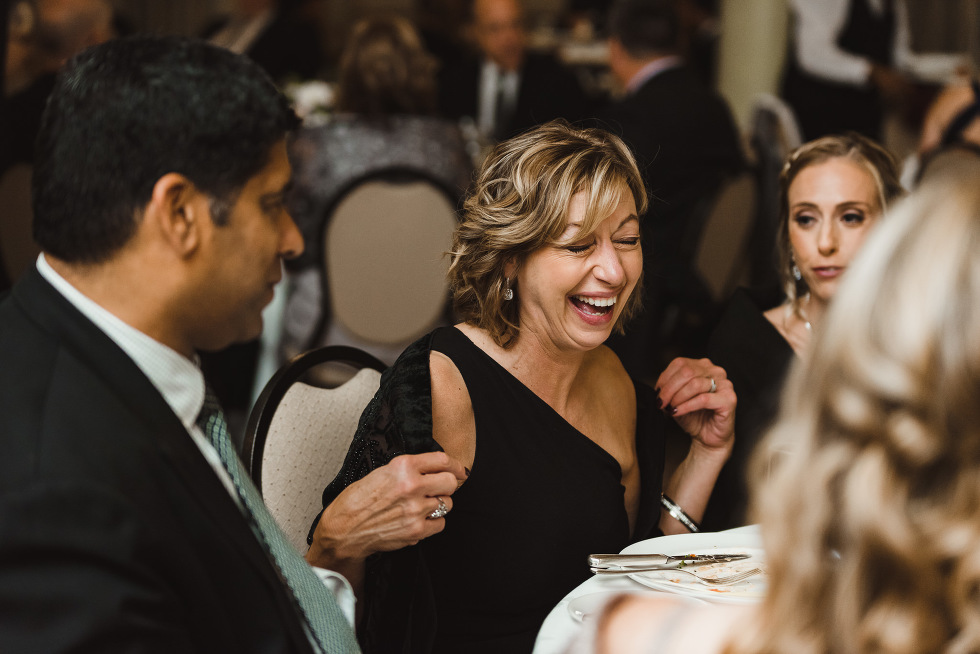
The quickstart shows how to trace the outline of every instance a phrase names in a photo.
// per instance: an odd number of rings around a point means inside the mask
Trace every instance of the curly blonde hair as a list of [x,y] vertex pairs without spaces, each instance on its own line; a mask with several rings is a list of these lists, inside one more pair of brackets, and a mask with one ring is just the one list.
[[[638,215],[642,215],[647,205],[646,192],[634,158],[625,144],[617,137],[601,129],[576,129],[563,120],[555,120],[497,145],[484,163],[471,194],[464,203],[462,219],[453,236],[449,277],[454,306],[459,317],[486,330],[499,346],[509,347],[521,329],[517,302],[503,300],[509,283],[504,273],[510,262],[519,269],[530,253],[558,240],[565,231],[568,209],[573,196],[582,191],[588,195],[587,207],[578,238],[591,234],[617,207],[621,200],[629,194],[636,204]],[[639,281],[616,324],[616,330],[638,310],[641,295]]]
[[797,310],[800,300],[809,290],[804,281],[797,281],[793,274],[793,258],[789,235],[788,224],[790,219],[788,194],[790,185],[804,169],[837,158],[846,158],[863,167],[875,181],[880,209],[883,213],[889,205],[905,193],[900,181],[897,162],[889,152],[871,139],[854,132],[824,137],[805,143],[790,153],[782,169],[779,179],[779,209],[776,241],[779,273],[788,300]]
[[980,304],[980,163],[974,162],[951,178],[928,183],[907,200],[869,238],[831,306],[808,363],[793,370],[782,404],[782,414],[753,459],[754,479],[765,479],[772,450],[794,444],[752,500],[769,558],[771,584],[757,622],[740,633],[728,652],[818,654],[831,652],[952,653],[980,651]]
[[355,25],[342,54],[339,73],[337,107],[338,111],[361,114],[378,119],[393,114],[426,115],[435,112],[436,96],[436,61],[426,50],[418,34],[410,22],[403,18],[392,16],[380,16],[362,20]]

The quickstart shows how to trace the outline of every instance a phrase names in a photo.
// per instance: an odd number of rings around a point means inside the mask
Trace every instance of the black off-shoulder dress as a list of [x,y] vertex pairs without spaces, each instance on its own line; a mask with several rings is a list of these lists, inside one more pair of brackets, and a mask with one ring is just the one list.
[[703,530],[716,531],[741,526],[747,523],[748,488],[747,469],[748,463],[760,440],[777,415],[780,397],[787,372],[795,356],[789,344],[762,313],[781,303],[784,295],[778,290],[753,290],[739,289],[733,296],[721,320],[709,339],[707,355],[715,364],[724,368],[737,396],[734,449],[717,480],[702,522]]
[[443,532],[401,551],[372,555],[367,564],[361,640],[366,652],[530,652],[542,620],[565,594],[589,576],[586,556],[596,552],[617,552],[634,541],[657,536],[664,462],[663,415],[658,411],[652,389],[636,382],[637,404],[636,449],[641,472],[641,501],[634,533],[630,534],[618,461],[575,428],[455,328],[441,328],[412,345],[384,375],[379,392],[366,409],[342,471],[324,492],[324,506],[349,484],[400,454],[441,450],[432,438],[429,352],[433,349],[447,355],[461,372],[472,402],[476,424],[476,455],[468,480],[453,496],[454,505]]

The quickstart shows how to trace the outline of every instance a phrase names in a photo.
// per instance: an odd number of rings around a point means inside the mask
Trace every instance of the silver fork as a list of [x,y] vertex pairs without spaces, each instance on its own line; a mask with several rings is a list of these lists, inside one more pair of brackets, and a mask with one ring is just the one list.
[[756,575],[762,573],[761,569],[757,568],[736,574],[718,578],[709,578],[700,576],[690,571],[678,568],[669,569],[659,568],[644,568],[636,567],[634,568],[591,568],[592,572],[597,575],[618,574],[631,574],[641,572],[649,572],[653,571],[674,573],[675,572],[689,575],[704,585],[713,586],[722,586],[734,584]]

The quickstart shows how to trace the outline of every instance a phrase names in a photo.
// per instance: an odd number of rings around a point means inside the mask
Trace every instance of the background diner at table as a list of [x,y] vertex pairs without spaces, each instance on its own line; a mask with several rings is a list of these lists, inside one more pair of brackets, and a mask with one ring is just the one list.
[[807,356],[814,333],[819,332],[824,314],[865,239],[895,200],[904,195],[894,157],[877,143],[857,133],[824,137],[800,146],[789,155],[779,178],[779,221],[775,238],[782,288],[738,289],[708,341],[706,355],[726,369],[739,397],[738,417],[739,435],[731,457],[718,477],[703,523],[706,530],[717,531],[747,524],[748,461],[761,438],[776,417],[784,379],[792,362]]
[[[930,179],[873,232],[833,301],[807,358],[791,374],[779,419],[754,457],[753,513],[760,519],[769,575],[768,595],[759,605],[691,607],[663,595],[616,598],[568,652],[728,652],[838,652],[914,654],[980,649],[980,623],[974,591],[980,579],[976,558],[980,499],[980,418],[976,397],[980,382],[980,304],[980,266],[976,255],[980,243],[980,160],[973,160],[942,178]],[[770,474],[769,447],[783,448],[792,445]]]
[[[723,370],[706,360],[675,360],[659,377],[656,390],[631,379],[603,341],[635,310],[642,269],[639,217],[647,204],[643,184],[632,156],[619,138],[599,129],[577,129],[556,120],[496,146],[483,166],[453,239],[449,272],[456,311],[464,322],[436,330],[408,348],[383,377],[380,390],[365,411],[343,469],[323,493],[326,508],[349,483],[405,454],[443,450],[470,471],[454,498],[444,533],[398,551],[380,554],[363,562],[361,642],[366,651],[498,652],[530,651],[538,628],[551,606],[589,574],[583,562],[591,551],[617,552],[629,543],[665,532],[685,532],[686,527],[661,509],[662,497],[684,521],[699,521],[717,472],[732,448],[735,396]],[[665,483],[663,431],[670,417],[691,436],[691,452]],[[314,536],[308,558],[314,564],[321,544]]]
[[[354,27],[341,58],[334,111],[330,118],[313,116],[297,133],[289,148],[295,181],[290,197],[290,210],[307,244],[302,255],[287,263],[286,296],[278,358],[280,365],[303,351],[326,344],[350,344],[366,349],[386,363],[391,364],[406,344],[394,351],[387,345],[357,341],[330,317],[325,292],[324,230],[331,213],[346,192],[353,190],[357,182],[386,171],[406,171],[434,181],[451,192],[454,199],[462,196],[471,181],[473,166],[458,124],[436,116],[436,62],[423,46],[412,22],[400,17],[385,16],[362,20]],[[326,323],[320,335],[316,334],[320,322]]]

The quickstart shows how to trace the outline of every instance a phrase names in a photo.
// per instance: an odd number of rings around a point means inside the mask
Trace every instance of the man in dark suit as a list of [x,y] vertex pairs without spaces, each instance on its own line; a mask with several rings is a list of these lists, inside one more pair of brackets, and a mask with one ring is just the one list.
[[662,368],[661,353],[669,344],[661,341],[665,307],[694,301],[699,291],[691,273],[690,250],[696,235],[689,233],[692,217],[714,195],[723,177],[739,172],[745,166],[738,133],[725,101],[688,69],[678,50],[678,20],[672,0],[621,0],[613,6],[608,23],[611,72],[624,89],[625,95],[610,105],[604,119],[604,126],[622,137],[634,153],[650,194],[650,207],[643,221],[645,307],[638,320],[628,327],[626,337],[615,337],[609,342],[632,374],[648,378]]
[[541,123],[560,117],[573,121],[586,117],[589,111],[589,101],[575,75],[550,55],[528,52],[523,13],[519,0],[472,0],[468,30],[479,52],[479,57],[463,59],[444,68],[440,73],[439,87],[441,112],[450,119],[471,118],[483,136],[492,141],[502,140]]
[[[262,326],[261,312],[281,274],[281,260],[302,251],[302,238],[283,204],[291,176],[285,142],[298,119],[265,74],[246,58],[193,40],[144,38],[116,40],[81,53],[60,72],[42,121],[34,176],[35,236],[44,253],[0,304],[0,610],[0,652],[357,652],[351,625],[354,598],[344,577],[324,570],[320,576],[284,541],[239,462],[197,364],[197,352],[256,337]],[[441,516],[464,470],[441,452],[400,458],[400,470],[370,478],[321,519],[313,561],[342,572],[356,571],[367,554],[409,544],[443,529]]]
[[214,44],[248,56],[259,65],[279,84],[292,80],[306,80],[314,78],[321,74],[324,66],[324,51],[317,25],[302,15],[301,2],[294,0],[237,0],[233,3],[234,13],[206,26],[201,35]]

